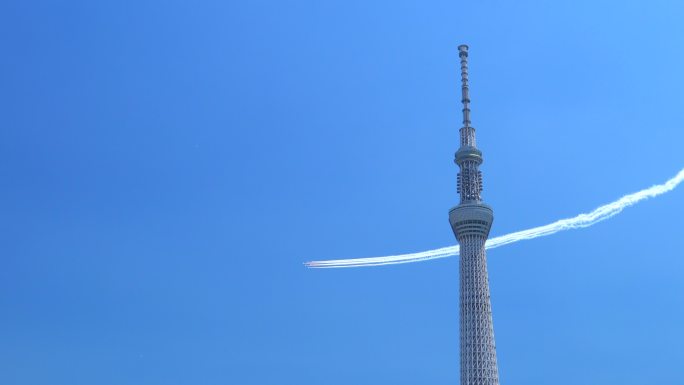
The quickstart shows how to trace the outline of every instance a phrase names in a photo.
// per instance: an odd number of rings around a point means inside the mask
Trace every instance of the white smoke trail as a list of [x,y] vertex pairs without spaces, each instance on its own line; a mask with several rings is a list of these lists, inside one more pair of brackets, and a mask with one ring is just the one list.
[[[581,214],[571,218],[559,220],[550,224],[507,234],[487,240],[485,244],[486,249],[490,249],[520,241],[550,235],[560,231],[588,227],[594,224],[612,217],[620,212],[625,208],[635,204],[645,199],[655,197],[670,191],[677,187],[684,179],[684,168],[677,175],[662,184],[653,186],[635,193],[629,194],[611,203],[601,206],[590,212]],[[306,267],[317,268],[330,268],[353,267],[374,266],[415,262],[447,257],[459,254],[459,246],[455,245],[421,252],[389,256],[365,258],[315,261],[305,263]]]

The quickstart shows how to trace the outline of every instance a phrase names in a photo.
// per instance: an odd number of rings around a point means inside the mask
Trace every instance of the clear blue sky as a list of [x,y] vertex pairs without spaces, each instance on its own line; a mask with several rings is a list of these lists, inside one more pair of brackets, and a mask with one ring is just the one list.
[[[365,269],[306,270],[301,263],[314,259],[362,257],[414,251],[455,244],[446,213],[457,201],[454,156],[461,121],[457,45],[470,44],[472,118],[484,156],[485,200],[496,210],[492,236],[539,225],[582,212],[673,176],[684,164],[684,22],[684,9],[675,2],[382,1],[137,1],[4,1],[0,7],[0,367],[0,384],[16,385],[216,385],[458,384],[458,259]],[[644,385],[681,383],[684,336],[684,192],[681,188],[588,229],[567,232],[490,251],[489,261],[495,331],[502,384],[599,384]]]

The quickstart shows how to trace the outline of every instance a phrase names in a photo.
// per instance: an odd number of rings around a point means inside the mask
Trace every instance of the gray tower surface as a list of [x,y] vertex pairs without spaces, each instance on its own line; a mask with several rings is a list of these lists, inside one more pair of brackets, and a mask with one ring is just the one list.
[[482,202],[481,193],[483,188],[482,177],[479,167],[483,160],[481,151],[476,148],[475,129],[470,126],[470,118],[467,64],[468,46],[462,45],[458,47],[461,65],[463,116],[463,126],[460,130],[460,147],[455,155],[455,162],[460,168],[457,185],[461,203],[449,211],[449,221],[460,246],[460,385],[498,385],[499,381],[493,329],[485,245],[493,220],[493,210]]

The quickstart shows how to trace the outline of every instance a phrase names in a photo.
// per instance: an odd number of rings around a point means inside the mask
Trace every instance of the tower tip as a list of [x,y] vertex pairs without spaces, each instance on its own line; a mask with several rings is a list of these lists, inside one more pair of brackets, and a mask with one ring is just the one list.
[[463,123],[464,127],[470,127],[470,112],[469,105],[470,101],[469,97],[468,78],[468,67],[467,63],[468,53],[468,45],[462,44],[458,46],[459,53],[459,57],[461,62],[462,98],[463,108]]

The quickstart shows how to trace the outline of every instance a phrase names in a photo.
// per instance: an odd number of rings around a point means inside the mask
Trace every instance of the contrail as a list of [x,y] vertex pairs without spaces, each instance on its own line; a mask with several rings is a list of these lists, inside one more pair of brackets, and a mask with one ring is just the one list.
[[[627,195],[613,202],[603,205],[588,213],[583,213],[571,218],[564,219],[545,225],[503,235],[487,240],[485,244],[486,249],[490,249],[516,242],[549,235],[566,230],[588,227],[617,215],[624,209],[646,199],[658,196],[673,190],[684,180],[684,168],[678,174],[664,183]],[[309,268],[331,268],[354,267],[373,266],[416,262],[459,255],[459,246],[457,245],[420,252],[379,257],[315,261],[304,263]]]

